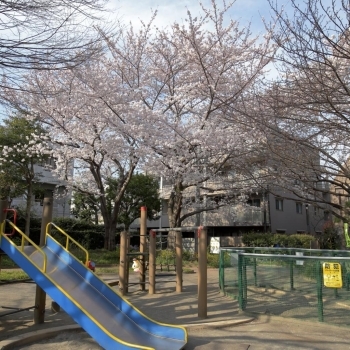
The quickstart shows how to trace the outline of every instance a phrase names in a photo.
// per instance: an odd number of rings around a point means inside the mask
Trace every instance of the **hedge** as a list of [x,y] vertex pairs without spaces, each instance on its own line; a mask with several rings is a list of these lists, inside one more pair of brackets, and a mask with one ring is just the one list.
[[282,247],[297,248],[303,248],[307,249],[310,248],[310,243],[315,241],[315,237],[311,235],[305,234],[294,234],[288,235],[284,234],[262,233],[251,232],[242,235],[242,241],[245,246],[252,247],[270,247],[278,245]]

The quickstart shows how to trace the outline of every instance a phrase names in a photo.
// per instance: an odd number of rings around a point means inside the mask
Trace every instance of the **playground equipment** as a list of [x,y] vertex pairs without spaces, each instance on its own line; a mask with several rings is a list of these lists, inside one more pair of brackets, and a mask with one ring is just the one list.
[[[198,227],[186,227],[166,229],[154,229],[150,230],[149,235],[146,234],[147,230],[146,223],[147,209],[142,206],[141,211],[140,243],[140,252],[128,253],[128,236],[127,232],[121,232],[120,243],[119,287],[122,295],[127,295],[129,282],[128,277],[128,261],[130,256],[134,257],[138,256],[139,265],[137,269],[140,274],[140,289],[144,290],[146,282],[146,263],[145,256],[149,257],[148,267],[149,287],[148,294],[154,294],[156,290],[156,242],[157,232],[163,232],[174,231],[176,234],[176,241],[175,245],[176,249],[176,292],[180,293],[183,291],[182,268],[182,257],[183,253],[182,238],[182,232],[187,231],[196,231],[198,238],[198,318],[207,318],[207,228],[202,226]],[[148,253],[146,250],[147,236],[149,240],[149,246]]]
[[[184,347],[187,342],[187,333],[184,327],[159,323],[149,318],[137,309],[125,299],[117,293],[107,284],[97,277],[89,267],[89,256],[88,251],[52,222],[48,222],[45,227],[45,234],[40,245],[36,244],[15,225],[11,222],[2,220],[0,231],[0,249],[6,254],[35,281],[43,293],[36,293],[36,301],[42,302],[36,309],[45,308],[45,299],[46,293],[78,323],[88,333],[105,349],[164,349],[176,350]],[[9,224],[21,238],[20,244],[16,245],[4,232],[5,222]],[[72,244],[83,252],[85,256],[84,263],[77,259],[69,249]],[[64,243],[60,243],[49,233],[52,226],[62,235]],[[1,210],[0,214],[5,214]]]

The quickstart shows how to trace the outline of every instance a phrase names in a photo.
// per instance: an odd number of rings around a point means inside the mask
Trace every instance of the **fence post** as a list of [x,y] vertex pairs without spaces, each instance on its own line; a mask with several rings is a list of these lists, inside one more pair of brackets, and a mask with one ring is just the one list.
[[257,267],[256,258],[253,258],[253,267],[254,281],[254,285],[257,286]]
[[243,271],[242,267],[243,257],[239,252],[238,255],[238,283],[239,293],[238,298],[239,304],[239,308],[242,312],[244,310],[243,295]]
[[292,259],[289,263],[290,267],[289,265],[290,269],[290,290],[294,290],[294,272],[293,265],[294,261]]
[[219,262],[219,289],[223,292],[225,292],[224,287],[224,276],[225,270],[224,272],[225,264],[224,260],[225,262],[224,256],[225,252],[220,249]]
[[323,322],[324,321],[323,308],[323,296],[322,292],[323,286],[323,278],[321,264],[318,260],[316,264],[317,291],[318,309],[318,318],[319,322]]
[[246,270],[247,264],[247,260],[246,260],[243,255],[242,269],[243,275],[242,274],[243,280],[243,306],[244,310],[246,309],[247,301],[247,274]]
[[203,318],[207,318],[207,231],[206,227],[199,227],[198,230],[198,272],[199,270],[198,277],[198,317]]

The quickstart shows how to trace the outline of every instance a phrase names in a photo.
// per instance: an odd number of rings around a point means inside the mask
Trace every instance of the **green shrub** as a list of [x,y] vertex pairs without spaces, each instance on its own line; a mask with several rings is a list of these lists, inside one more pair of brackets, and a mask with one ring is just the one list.
[[156,258],[157,264],[172,265],[176,264],[175,263],[175,260],[176,254],[174,250],[168,249],[164,249],[166,250],[162,250],[157,253],[157,257]]
[[182,257],[183,261],[186,261],[191,262],[196,260],[196,255],[195,253],[188,250],[184,250],[183,252],[183,256]]
[[207,266],[210,267],[215,268],[219,268],[220,260],[220,256],[219,254],[215,254],[207,253]]
[[247,233],[242,236],[242,241],[245,246],[250,247],[269,247],[273,245],[273,235],[270,233],[265,233],[249,232],[251,233]]
[[298,248],[310,249],[311,243],[315,241],[315,239],[312,235],[302,234],[294,234],[289,236],[289,241],[288,245],[289,247]]
[[262,233],[253,232],[242,235],[242,241],[246,247],[271,247],[277,245],[281,247],[296,248],[303,248],[307,249],[310,248],[310,243],[316,240],[312,235],[302,234],[291,234],[293,235],[284,234]]

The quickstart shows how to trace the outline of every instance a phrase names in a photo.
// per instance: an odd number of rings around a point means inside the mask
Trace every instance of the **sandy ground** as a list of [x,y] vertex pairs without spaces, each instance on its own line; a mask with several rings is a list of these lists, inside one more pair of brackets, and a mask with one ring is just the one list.
[[73,350],[103,350],[103,348],[98,345],[87,333],[83,332],[68,332],[57,335],[56,337],[42,341],[41,342],[26,346],[17,347],[14,349],[39,350],[55,350],[59,349]]
[[[213,327],[209,328],[199,326],[189,330],[188,343],[184,349],[188,350],[331,350],[350,350],[350,335],[349,328],[338,327],[319,323],[262,314],[259,318],[250,323],[222,328]],[[150,296],[145,292],[135,292],[130,294],[130,301],[146,314],[159,321],[166,320],[166,317],[172,317],[182,323],[194,323],[198,322],[196,305],[197,301],[197,275],[184,276],[184,293],[174,293],[174,283],[170,284],[168,289],[159,290],[159,294]],[[61,326],[75,325],[74,321],[63,311],[54,314],[50,309],[51,299],[47,296],[45,322],[41,325],[33,325],[33,309],[0,318],[0,341],[29,332],[41,331],[45,333],[54,327]],[[88,335],[84,331],[62,332],[52,337],[36,343],[19,346],[15,349],[48,350],[98,350],[103,349]],[[217,271],[208,271],[208,317],[207,322],[240,317],[237,312],[237,302],[225,297],[219,296]],[[22,283],[17,285],[0,285],[0,306],[15,307],[27,307],[33,304],[33,297],[35,290],[35,283]],[[5,311],[0,309],[0,314]]]

